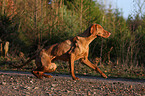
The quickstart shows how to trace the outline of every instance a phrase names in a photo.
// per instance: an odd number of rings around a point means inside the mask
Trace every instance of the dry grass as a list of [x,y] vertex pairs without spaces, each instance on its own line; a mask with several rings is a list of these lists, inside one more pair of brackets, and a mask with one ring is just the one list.
[[[98,66],[104,73],[110,77],[117,77],[130,78],[134,78],[145,79],[145,67],[142,65],[138,66],[140,65],[132,65],[122,64],[118,64],[118,65],[113,63],[107,64],[107,63],[105,64],[98,64]],[[21,69],[14,68],[10,65],[15,64],[22,64],[23,62],[20,57],[14,57],[16,58],[12,57],[6,58],[1,57],[0,60],[0,70],[8,70],[25,71],[30,71],[34,68],[36,67],[34,63],[34,61],[33,61],[29,64],[25,66],[25,67]],[[75,63],[75,73],[78,74],[84,75],[88,75],[101,76],[93,70],[91,69],[87,66],[82,64],[77,61]],[[57,66],[57,70],[54,72],[58,73],[67,74],[71,73],[69,71],[69,64],[66,62],[58,61],[56,62],[55,62]]]

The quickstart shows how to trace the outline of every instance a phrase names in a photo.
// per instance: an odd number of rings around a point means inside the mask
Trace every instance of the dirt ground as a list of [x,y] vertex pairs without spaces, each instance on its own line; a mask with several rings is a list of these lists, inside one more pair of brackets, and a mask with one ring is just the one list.
[[60,96],[58,95],[65,96],[145,96],[145,80],[134,79],[112,78],[108,79],[104,79],[101,77],[82,76],[78,76],[80,79],[81,80],[73,81],[70,75],[65,75],[55,74],[54,73],[52,78],[43,78],[42,80],[38,79],[35,77],[29,72],[15,72],[5,71],[7,72],[0,71],[0,94],[2,94],[2,96],[45,96]]

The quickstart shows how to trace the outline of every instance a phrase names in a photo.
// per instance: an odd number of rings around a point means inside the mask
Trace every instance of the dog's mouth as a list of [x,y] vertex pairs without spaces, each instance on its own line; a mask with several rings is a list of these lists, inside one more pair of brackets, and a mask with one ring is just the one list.
[[107,38],[112,34],[108,32],[109,34],[105,36],[103,36],[101,37]]
[[105,31],[104,34],[98,34],[98,36],[105,38],[107,38],[112,34],[107,31]]

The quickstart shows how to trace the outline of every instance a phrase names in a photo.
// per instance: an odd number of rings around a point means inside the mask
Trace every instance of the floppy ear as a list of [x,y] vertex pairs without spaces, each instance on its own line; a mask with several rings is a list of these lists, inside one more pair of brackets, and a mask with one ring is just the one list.
[[95,24],[94,23],[91,27],[90,33],[94,35],[95,35],[96,30],[97,31],[96,27],[97,29],[97,25]]

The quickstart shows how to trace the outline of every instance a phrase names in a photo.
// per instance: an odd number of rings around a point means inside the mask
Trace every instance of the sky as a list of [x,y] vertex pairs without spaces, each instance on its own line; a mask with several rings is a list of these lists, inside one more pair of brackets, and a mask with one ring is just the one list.
[[[124,19],[125,18],[127,18],[129,14],[130,15],[134,15],[134,14],[138,9],[139,8],[135,6],[137,6],[135,2],[136,1],[138,2],[139,0],[103,0],[107,3],[105,4],[109,6],[109,4],[111,4],[113,8],[119,8],[121,10],[122,9]],[[142,3],[145,2],[145,0],[140,0],[141,2]],[[145,3],[144,3],[144,7],[143,7],[145,10]]]
[[123,15],[126,19],[130,13],[131,15],[133,10],[134,10],[133,5],[133,0],[113,0],[117,2],[115,5],[117,4],[117,8],[118,8],[122,9],[123,13]]

